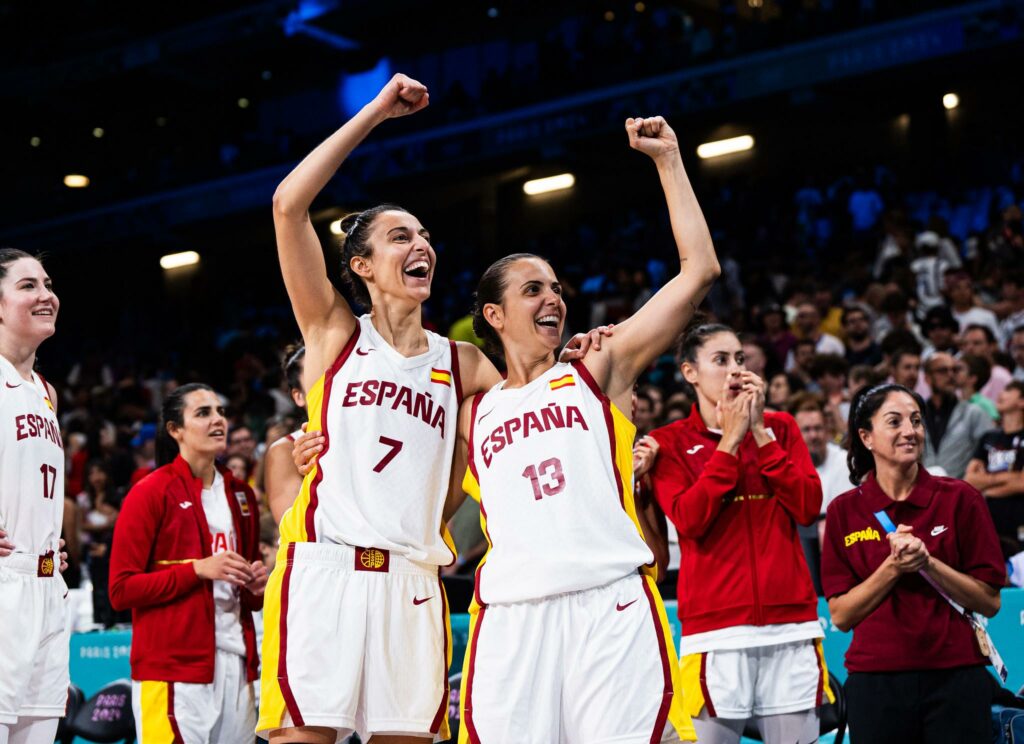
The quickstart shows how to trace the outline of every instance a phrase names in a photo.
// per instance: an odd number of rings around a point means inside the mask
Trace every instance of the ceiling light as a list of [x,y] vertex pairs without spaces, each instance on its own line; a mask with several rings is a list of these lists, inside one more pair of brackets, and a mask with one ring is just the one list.
[[575,176],[569,172],[557,175],[528,181],[523,184],[523,191],[528,195],[536,195],[571,188],[575,182]]
[[90,184],[90,180],[87,176],[79,174],[70,174],[65,176],[63,181],[65,186],[69,188],[85,188]]
[[956,109],[960,104],[959,96],[955,93],[950,92],[945,94],[942,99],[943,105],[945,109],[950,110]]
[[160,264],[163,269],[168,270],[196,264],[200,261],[200,255],[194,251],[185,251],[166,255],[160,258]]
[[703,143],[697,149],[698,156],[703,159],[707,159],[752,149],[754,145],[754,138],[748,134],[736,137]]

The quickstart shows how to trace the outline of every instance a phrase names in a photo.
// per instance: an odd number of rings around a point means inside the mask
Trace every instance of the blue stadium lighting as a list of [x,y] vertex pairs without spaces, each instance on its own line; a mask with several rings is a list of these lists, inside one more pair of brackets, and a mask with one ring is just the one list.
[[372,100],[380,90],[392,77],[392,67],[389,57],[382,57],[374,67],[361,73],[343,74],[339,82],[338,91],[338,104],[342,114],[346,117],[350,118],[356,114],[366,102]]

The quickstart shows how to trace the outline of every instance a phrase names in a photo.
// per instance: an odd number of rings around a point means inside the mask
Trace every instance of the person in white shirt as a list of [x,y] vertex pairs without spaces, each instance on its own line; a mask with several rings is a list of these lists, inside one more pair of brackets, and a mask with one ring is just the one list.
[[[797,309],[797,313],[794,324],[794,330],[799,338],[812,340],[815,344],[815,354],[834,354],[845,357],[845,348],[842,342],[836,337],[821,330],[821,315],[816,305],[809,301],[800,303]],[[785,367],[788,372],[797,364],[792,349],[788,354]]]
[[964,271],[953,271],[946,274],[946,293],[950,301],[952,313],[960,325],[960,331],[964,333],[969,325],[984,325],[991,329],[993,335],[999,336],[999,325],[996,315],[991,311],[978,306],[971,277]]
[[824,516],[828,505],[834,498],[850,489],[850,484],[846,450],[828,439],[824,410],[821,398],[813,393],[799,393],[791,399],[789,410],[796,422],[810,453],[811,459],[822,485],[821,517],[817,523],[808,527],[798,527],[802,543],[816,588],[820,587],[819,567],[820,559],[820,548],[824,535]]

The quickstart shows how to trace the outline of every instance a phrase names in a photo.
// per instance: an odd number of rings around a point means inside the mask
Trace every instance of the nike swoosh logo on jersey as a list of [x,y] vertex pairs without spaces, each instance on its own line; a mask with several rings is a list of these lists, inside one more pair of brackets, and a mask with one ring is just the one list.
[[685,451],[688,455],[692,455],[696,454],[696,453],[705,446],[702,444],[698,444]]
[[357,348],[356,351],[357,355],[364,356],[368,355],[371,352],[375,350],[372,348],[364,350],[364,349]]
[[188,501],[184,501],[179,503],[179,505],[183,510],[187,509],[192,506],[192,502]]
[[432,596],[429,597],[421,599],[416,597],[414,597],[413,602],[413,604],[417,606],[426,602],[433,598]]
[[15,385],[10,384],[10,383],[5,381],[5,385],[9,388],[14,389],[18,388],[22,385],[21,384]]
[[931,536],[937,536],[948,530],[948,527],[940,525],[935,527],[931,531]]
[[637,601],[637,599],[635,599],[630,602],[625,604],[616,604],[616,610],[620,612],[623,611]]

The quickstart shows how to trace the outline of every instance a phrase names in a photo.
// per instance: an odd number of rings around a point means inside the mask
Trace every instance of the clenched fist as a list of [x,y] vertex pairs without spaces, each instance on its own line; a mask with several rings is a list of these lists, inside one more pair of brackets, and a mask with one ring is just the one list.
[[384,118],[396,118],[418,112],[429,104],[429,94],[426,87],[421,83],[403,74],[399,73],[394,75],[391,79],[379,93],[370,105],[376,108],[380,115]]
[[674,132],[662,116],[647,118],[628,118],[625,124],[630,146],[657,160],[667,156],[677,155],[679,151],[678,141]]

